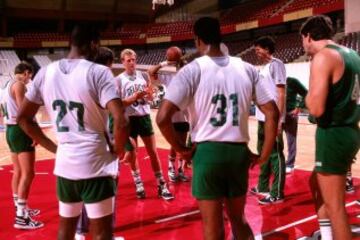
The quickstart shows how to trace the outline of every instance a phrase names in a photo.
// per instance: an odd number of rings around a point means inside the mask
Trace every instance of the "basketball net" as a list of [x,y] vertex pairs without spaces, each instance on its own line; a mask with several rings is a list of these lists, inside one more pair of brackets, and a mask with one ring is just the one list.
[[152,0],[152,9],[155,10],[155,6],[156,4],[160,5],[164,5],[168,4],[170,6],[174,4],[174,0]]

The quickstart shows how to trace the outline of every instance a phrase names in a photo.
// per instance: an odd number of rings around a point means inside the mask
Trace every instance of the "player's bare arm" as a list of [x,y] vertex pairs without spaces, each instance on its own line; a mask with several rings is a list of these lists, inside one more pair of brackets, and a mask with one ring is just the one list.
[[20,107],[19,113],[18,116],[17,121],[22,129],[24,130],[26,134],[30,136],[34,141],[42,146],[49,151],[53,153],[56,153],[57,147],[57,145],[50,139],[45,135],[37,123],[33,121],[34,118],[40,106],[40,105],[37,104],[30,101],[26,98],[25,97]]
[[127,98],[123,99],[122,100],[122,105],[125,107],[129,106],[134,103],[139,99],[143,98],[149,93],[146,91],[136,91],[138,92],[133,92],[135,93],[131,96]]
[[265,137],[263,147],[258,160],[258,163],[261,164],[267,161],[272,151],[275,141],[277,134],[277,130],[279,118],[280,114],[275,102],[271,101],[259,106],[258,106],[265,116],[264,132]]
[[107,103],[106,107],[110,112],[111,113],[114,120],[114,124],[113,128],[114,138],[115,143],[114,146],[114,151],[120,156],[124,155],[123,154],[125,145],[128,138],[129,134],[127,126],[128,125],[128,121],[125,116],[122,101],[119,99],[113,99]]
[[161,104],[158,112],[156,118],[156,122],[161,132],[165,138],[175,150],[175,151],[180,153],[185,159],[186,160],[191,160],[191,157],[193,149],[188,148],[178,141],[178,138],[175,132],[172,121],[171,120],[175,112],[179,111],[179,108],[171,102],[165,99],[164,99]]
[[18,107],[20,107],[22,102],[23,101],[26,90],[25,84],[19,81],[16,81],[11,87],[11,93],[15,100]]
[[[279,111],[280,116],[282,116],[282,115],[285,110],[286,93],[286,89],[285,85],[281,84],[282,85],[277,85],[276,88],[278,96],[278,100],[277,104]],[[281,133],[282,123],[280,119],[279,120],[278,127],[278,131],[279,135]]]
[[310,70],[309,91],[305,99],[306,105],[309,110],[310,114],[315,117],[319,117],[325,112],[326,101],[328,94],[329,85],[334,83],[339,80],[344,70],[344,64],[340,56],[335,52],[329,49],[324,49],[316,54],[312,60]]

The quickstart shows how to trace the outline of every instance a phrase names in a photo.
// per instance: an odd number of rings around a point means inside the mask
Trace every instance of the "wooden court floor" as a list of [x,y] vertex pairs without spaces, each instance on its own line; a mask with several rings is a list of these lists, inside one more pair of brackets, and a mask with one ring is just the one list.
[[[314,166],[315,138],[314,140],[315,129],[315,125],[309,123],[306,117],[301,116],[299,120],[298,130],[297,147],[297,156],[295,164],[297,168],[305,170],[311,170]],[[9,150],[5,138],[5,133],[0,131],[0,165],[6,165],[11,164],[11,160],[9,156]],[[157,110],[152,110],[151,116],[153,120],[153,124],[155,131],[156,143],[158,148],[169,149],[169,145],[163,137],[159,131],[156,125],[154,120],[157,112]],[[254,151],[256,151],[256,143],[257,137],[256,133],[257,129],[257,123],[254,118],[250,118],[249,123],[249,131],[251,139],[249,143],[250,148]],[[50,153],[40,146],[37,146],[36,151],[36,160],[38,161],[48,159],[53,159],[54,155]],[[358,153],[357,156],[358,161],[353,165],[352,169],[354,177],[360,177],[360,153]],[[54,134],[51,128],[44,128],[45,133],[51,138],[54,139]],[[285,134],[284,136],[285,148],[284,152],[286,157],[287,153]],[[138,145],[142,146],[142,142],[140,140]],[[45,116],[40,116],[43,118]]]

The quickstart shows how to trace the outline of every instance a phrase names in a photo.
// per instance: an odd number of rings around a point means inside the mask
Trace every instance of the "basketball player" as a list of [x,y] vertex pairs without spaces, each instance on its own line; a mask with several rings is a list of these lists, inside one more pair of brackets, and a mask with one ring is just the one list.
[[317,125],[316,134],[316,144],[315,167],[310,182],[321,231],[322,239],[350,240],[352,238],[345,206],[345,188],[346,174],[360,146],[360,133],[358,125],[360,118],[360,81],[360,58],[355,51],[339,45],[332,41],[333,31],[331,19],[327,16],[319,15],[308,18],[303,24],[300,31],[305,52],[311,57],[309,91],[305,101],[310,114],[316,118]]
[[[76,229],[75,240],[85,240],[85,236],[89,231],[89,218],[88,218],[85,206],[82,207],[81,215],[79,218]],[[100,47],[96,56],[93,62],[109,67],[110,69],[114,61],[114,54],[112,50],[106,47]],[[113,128],[113,119],[111,115],[109,117],[109,130],[108,128],[110,139],[112,138]],[[116,211],[114,211],[113,216],[113,226],[115,223],[115,217]],[[118,180],[116,176],[115,183],[115,189],[117,189],[117,184]],[[110,125],[110,121],[111,119],[111,123]],[[113,208],[116,209],[116,207]]]
[[[301,109],[305,107],[305,97],[307,93],[307,90],[303,84],[297,79],[293,77],[287,77],[286,82],[286,116],[284,126],[284,131],[287,139],[288,151],[288,155],[286,163],[286,173],[291,173],[294,168],[297,151],[297,140],[298,120],[298,116],[301,111]],[[298,101],[298,96],[300,96],[302,100]]]
[[[130,137],[136,141],[139,134],[143,141],[151,162],[152,169],[156,178],[158,189],[158,196],[163,198],[165,200],[172,200],[174,197],[168,189],[161,168],[160,160],[157,153],[154,133],[150,117],[150,105],[147,99],[151,94],[147,74],[136,70],[136,53],[131,49],[124,49],[121,53],[121,60],[124,67],[125,71],[115,78],[116,81],[122,96],[123,103],[126,108],[126,114],[129,118],[130,130]],[[145,198],[145,192],[142,180],[141,180],[138,162],[136,155],[136,149],[127,144],[126,148],[127,152],[126,154],[130,154],[130,166],[136,189],[136,196],[141,199]]]
[[[219,20],[204,16],[194,23],[194,35],[196,48],[203,56],[196,59],[182,68],[172,80],[157,115],[157,122],[162,133],[175,150],[181,154],[186,160],[193,159],[192,195],[197,199],[203,222],[204,239],[224,239],[223,204],[225,204],[232,228],[235,239],[254,239],[253,234],[245,218],[244,209],[248,184],[248,174],[249,166],[258,163],[264,163],[268,158],[275,140],[279,113],[273,100],[259,79],[258,71],[252,66],[238,58],[226,56],[220,49],[221,37]],[[254,96],[257,103],[266,116],[265,127],[265,140],[260,157],[251,153],[247,145],[249,140],[248,127],[248,120],[251,103]],[[188,148],[176,138],[176,134],[172,123],[172,117],[178,110],[188,110],[191,129],[191,138],[196,147]]]
[[[284,199],[285,173],[285,158],[283,152],[282,126],[285,120],[285,116],[286,112],[285,107],[286,72],[284,63],[280,60],[272,56],[275,50],[275,41],[270,37],[267,36],[258,38],[254,43],[256,55],[261,62],[266,64],[260,72],[260,81],[263,81],[275,100],[280,113],[280,119],[278,125],[278,135],[272,152],[268,161],[261,166],[257,187],[252,188],[250,192],[263,196],[259,201],[259,203],[264,205],[282,202]],[[257,147],[259,153],[263,147],[264,135],[264,124],[265,116],[259,108],[256,108],[256,117],[258,121],[258,138]],[[273,172],[274,178],[270,185],[270,177]],[[268,194],[270,187],[271,189],[270,193]]]
[[26,62],[22,62],[15,67],[15,79],[8,82],[4,91],[4,95],[2,99],[2,107],[5,119],[6,129],[6,140],[10,149],[13,166],[12,187],[13,197],[15,208],[15,222],[14,227],[18,229],[36,229],[42,227],[43,223],[33,220],[31,217],[39,214],[41,212],[37,209],[27,209],[27,202],[31,186],[34,176],[35,149],[33,140],[22,130],[18,124],[17,119],[19,108],[24,98],[26,87],[32,76],[33,70],[32,66]]
[[[171,146],[170,150],[168,162],[169,162],[168,171],[168,177],[171,182],[178,182],[176,181],[184,182],[188,182],[189,178],[185,174],[184,168],[185,162],[181,157],[179,157],[178,174],[177,176],[176,172],[176,168],[175,164],[176,156],[176,151]],[[183,62],[180,58],[178,62],[164,61],[156,65],[150,67],[148,71],[151,81],[159,80],[161,84],[168,86],[175,74],[163,74],[159,75],[158,72],[162,67],[166,66],[170,66],[172,65],[176,67],[178,72],[178,69],[183,66]],[[177,138],[185,145],[187,138],[187,134],[189,130],[189,124],[186,120],[185,112],[180,111],[175,113],[172,119],[175,130],[177,134]],[[179,52],[181,53],[180,49],[176,47]]]
[[[87,26],[78,26],[73,31],[71,37],[71,48],[67,59],[54,62],[45,67],[40,69],[29,91],[26,95],[19,114],[19,122],[22,128],[37,142],[56,155],[54,174],[57,176],[57,193],[59,201],[59,209],[60,219],[58,235],[59,240],[74,240],[76,225],[84,202],[92,230],[93,239],[112,240],[112,218],[114,199],[114,178],[117,174],[117,158],[116,154],[121,155],[127,138],[126,121],[123,112],[121,99],[116,91],[113,76],[109,68],[91,62],[85,59],[93,59],[98,50],[99,42],[99,33]],[[43,134],[40,128],[32,120],[38,109],[43,103],[51,117],[56,133],[58,146]],[[114,119],[114,132],[115,146],[111,148],[106,132],[107,115],[106,108],[110,111]],[[108,151],[113,148],[114,152]]]

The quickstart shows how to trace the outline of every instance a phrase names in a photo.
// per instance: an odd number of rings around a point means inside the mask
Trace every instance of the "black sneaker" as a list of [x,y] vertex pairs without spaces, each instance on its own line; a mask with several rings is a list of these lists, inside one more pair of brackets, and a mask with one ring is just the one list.
[[166,185],[167,184],[160,184],[162,185],[158,185],[158,196],[162,198],[167,201],[174,199],[174,197],[170,191],[168,189]]
[[267,196],[259,200],[258,199],[259,204],[264,205],[275,204],[280,203],[284,201],[284,198],[277,197],[273,197],[269,195],[270,196]]
[[186,176],[184,172],[180,171],[179,170],[178,176],[178,180],[182,182],[189,182],[190,178],[189,180],[189,177]]
[[143,184],[144,183],[140,182],[135,184],[136,188],[136,197],[139,199],[145,199],[146,197],[146,196]]
[[[31,217],[32,217],[36,216],[40,214],[40,210],[38,209],[33,209],[27,208],[24,210],[28,212],[26,213]],[[17,206],[15,206],[15,217],[17,213]]]
[[345,189],[346,193],[353,193],[355,192],[355,188],[354,188],[352,179],[346,179],[346,184]]
[[269,192],[260,192],[257,187],[254,187],[250,189],[250,193],[255,194],[253,195],[268,196],[269,194]]
[[22,216],[16,216],[15,221],[14,228],[19,229],[29,230],[36,229],[43,227],[45,225],[41,222],[33,220],[30,216],[26,217]]

